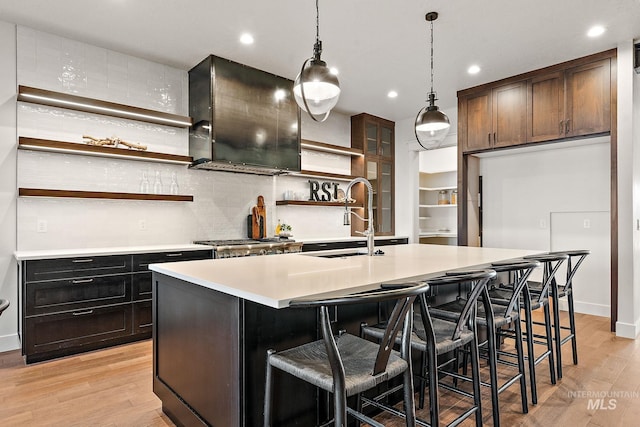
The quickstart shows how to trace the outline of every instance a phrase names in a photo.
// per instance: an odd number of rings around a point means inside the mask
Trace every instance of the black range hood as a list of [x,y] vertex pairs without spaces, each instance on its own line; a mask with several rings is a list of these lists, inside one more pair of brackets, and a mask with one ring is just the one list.
[[189,139],[190,156],[194,158],[193,168],[269,175],[300,171],[300,112],[293,98],[293,81],[232,61],[211,55],[189,71],[189,111],[194,123],[190,130]]

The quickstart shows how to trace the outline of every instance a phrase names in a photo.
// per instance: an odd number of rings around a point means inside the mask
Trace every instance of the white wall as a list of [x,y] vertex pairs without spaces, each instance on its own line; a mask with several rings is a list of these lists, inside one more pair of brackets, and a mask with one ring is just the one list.
[[618,178],[618,319],[616,326],[616,335],[635,339],[640,333],[640,292],[637,288],[640,284],[640,235],[635,223],[640,217],[640,209],[637,205],[640,198],[640,143],[637,126],[640,97],[638,93],[638,77],[633,70],[633,41],[619,43],[617,54],[617,80],[618,84],[617,101],[617,111],[618,153],[617,158]]
[[8,299],[12,305],[0,316],[0,352],[16,348],[20,345],[17,334],[17,295],[17,268],[13,256],[16,246],[16,114],[15,106],[16,94],[16,66],[15,57],[16,43],[15,26],[0,21],[0,172],[0,237],[0,298]]
[[[480,171],[483,181],[483,247],[495,247],[543,250],[593,249],[593,254],[585,260],[582,270],[592,270],[608,274],[576,277],[576,311],[601,316],[608,316],[610,308],[609,250],[608,245],[610,233],[609,213],[610,193],[610,145],[607,137],[566,143],[560,148],[556,145],[541,146],[542,151],[518,150],[505,151],[494,157],[482,157],[480,163]],[[594,246],[585,248],[586,243]]]

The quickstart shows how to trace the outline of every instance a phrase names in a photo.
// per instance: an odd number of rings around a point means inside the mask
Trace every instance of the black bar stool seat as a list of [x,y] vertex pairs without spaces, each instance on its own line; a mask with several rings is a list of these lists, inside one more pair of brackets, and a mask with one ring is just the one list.
[[[334,338],[344,365],[345,377],[345,391],[347,397],[366,391],[401,374],[409,367],[398,351],[392,351],[384,371],[376,375],[372,375],[372,371],[378,350],[380,345],[346,333]],[[294,348],[271,354],[270,361],[272,366],[299,378],[328,392],[333,392],[334,388],[333,375],[324,341],[317,341]]]
[[[278,369],[333,394],[334,423],[336,427],[347,427],[347,414],[374,427],[385,427],[361,412],[360,393],[371,389],[388,380],[403,375],[403,414],[407,427],[415,427],[415,410],[410,347],[413,303],[417,297],[430,289],[426,282],[414,282],[394,289],[378,289],[368,292],[307,300],[294,300],[289,303],[289,308],[319,309],[319,328],[322,333],[322,339],[278,352],[271,348],[267,353],[265,386],[264,427],[271,426],[273,383],[273,368]],[[381,343],[374,343],[363,338],[345,333],[333,335],[329,306],[352,304],[367,304],[384,301],[396,301],[387,323]],[[356,409],[347,407],[347,397],[358,395]],[[400,352],[392,349],[400,332]],[[291,396],[290,404],[295,405],[295,396]]]

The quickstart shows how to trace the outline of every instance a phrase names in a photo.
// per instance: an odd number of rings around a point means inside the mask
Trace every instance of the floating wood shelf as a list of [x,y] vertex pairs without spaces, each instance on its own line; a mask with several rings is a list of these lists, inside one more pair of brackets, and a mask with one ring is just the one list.
[[19,188],[19,196],[24,197],[42,197],[65,198],[111,199],[120,200],[142,200],[165,201],[172,201],[193,202],[193,195],[178,195],[156,194],[131,193],[111,192],[84,191],[70,190],[58,190],[30,188]]
[[344,155],[353,156],[364,156],[363,150],[347,147],[330,144],[325,143],[301,139],[301,148],[307,149],[315,151],[326,152]]
[[147,161],[182,164],[192,164],[193,157],[136,150],[132,149],[114,148],[76,143],[23,137],[20,137],[18,147],[20,149],[84,155],[88,155],[104,157],[126,158],[126,159]]
[[292,173],[287,176],[299,177],[324,178],[328,178],[332,179],[346,181],[350,181],[357,177],[356,176],[350,175],[338,174],[325,172],[321,172],[308,170],[300,170],[302,171]]
[[420,204],[419,207],[422,208],[442,208],[457,207],[457,205],[455,204]]
[[451,190],[456,190],[457,188],[457,186],[444,186],[442,187],[419,187],[419,190],[424,191],[432,191]]
[[176,127],[186,128],[192,126],[192,119],[189,117],[116,103],[47,90],[39,89],[26,86],[19,86],[18,91],[18,100],[20,101],[98,114]]
[[[284,205],[311,206],[329,206],[344,207],[346,203],[336,202],[322,202],[302,200],[278,200],[275,204],[279,206]],[[363,208],[362,204],[353,203],[348,205],[348,207],[353,208]]]

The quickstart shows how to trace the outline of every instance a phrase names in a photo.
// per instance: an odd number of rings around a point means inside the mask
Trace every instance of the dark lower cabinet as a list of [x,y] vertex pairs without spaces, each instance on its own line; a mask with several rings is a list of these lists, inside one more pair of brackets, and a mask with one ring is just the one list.
[[116,344],[127,341],[123,338],[131,336],[132,330],[131,314],[132,309],[130,304],[120,304],[120,305],[87,309],[77,311],[37,316],[27,318],[25,324],[23,346],[28,363],[49,359],[53,357],[81,352]]
[[[333,241],[313,243],[307,243],[303,244],[302,251],[304,252],[328,250],[349,249],[366,248],[367,244],[365,240],[346,240],[342,241]],[[377,249],[380,246],[408,244],[408,238],[375,238],[375,245]]]
[[138,335],[142,338],[151,338],[152,334],[152,303],[149,299],[148,301],[136,302],[133,305],[133,334]]
[[23,261],[21,266],[22,294],[22,351],[27,363],[35,362],[152,337],[152,299],[151,272],[147,269],[150,263],[191,260],[212,258],[212,249],[192,251],[66,258]]

